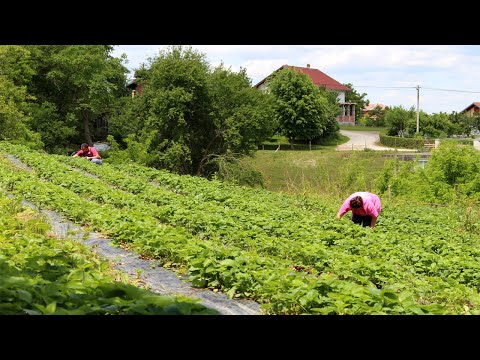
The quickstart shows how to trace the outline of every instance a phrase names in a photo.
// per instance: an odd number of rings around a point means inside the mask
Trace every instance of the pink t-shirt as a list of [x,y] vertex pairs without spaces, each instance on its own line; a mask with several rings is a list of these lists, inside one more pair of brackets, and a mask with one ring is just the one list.
[[[368,215],[377,218],[381,211],[381,202],[378,196],[372,193],[366,192],[355,192],[348,197],[344,202],[339,210],[338,214],[343,216],[347,212],[351,210],[354,213],[361,216],[365,216]],[[356,196],[360,196],[363,201],[363,208],[352,209],[350,206],[350,200]]]
[[78,156],[83,157],[91,157],[99,155],[97,150],[93,147],[89,147],[88,150],[89,151],[84,152],[83,150],[79,150],[77,153]]

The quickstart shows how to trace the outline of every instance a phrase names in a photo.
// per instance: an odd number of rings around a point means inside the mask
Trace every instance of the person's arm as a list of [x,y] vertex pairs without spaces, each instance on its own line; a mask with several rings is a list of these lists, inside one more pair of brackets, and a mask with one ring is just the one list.
[[72,156],[73,157],[78,157],[81,151],[79,151]]
[[364,208],[366,211],[367,215],[371,216],[372,218],[370,228],[373,230],[376,224],[379,213],[377,206],[377,204],[374,200],[370,198],[366,198],[365,200],[364,198]]
[[345,214],[347,212],[350,210],[350,206],[349,204],[350,198],[347,198],[342,205],[339,210],[336,216],[337,219],[341,219]]

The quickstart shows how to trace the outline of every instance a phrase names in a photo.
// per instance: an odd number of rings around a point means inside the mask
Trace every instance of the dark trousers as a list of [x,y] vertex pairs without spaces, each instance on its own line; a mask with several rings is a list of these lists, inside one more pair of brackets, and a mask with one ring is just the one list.
[[356,224],[362,224],[363,228],[364,227],[370,226],[372,221],[372,217],[367,215],[365,216],[363,216],[352,213],[352,221]]

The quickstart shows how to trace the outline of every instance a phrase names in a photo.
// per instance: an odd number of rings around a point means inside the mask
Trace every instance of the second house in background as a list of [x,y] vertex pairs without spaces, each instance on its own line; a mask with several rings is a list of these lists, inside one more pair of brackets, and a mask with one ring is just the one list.
[[[335,91],[338,93],[337,100],[342,109],[341,114],[336,117],[339,124],[344,125],[355,125],[355,103],[345,101],[345,93],[352,90],[351,89],[317,69],[311,68],[309,63],[306,67],[300,67],[287,65],[283,65],[278,69],[274,73],[286,68],[308,75],[314,84],[320,87],[324,87],[328,90]],[[265,90],[267,86],[267,80],[270,75],[257,83],[254,87],[261,90]]]

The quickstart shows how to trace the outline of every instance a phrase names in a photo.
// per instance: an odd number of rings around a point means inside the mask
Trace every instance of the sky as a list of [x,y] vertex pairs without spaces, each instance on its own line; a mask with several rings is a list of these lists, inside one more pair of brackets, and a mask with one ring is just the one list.
[[[406,109],[417,108],[417,86],[419,86],[418,95],[420,110],[430,114],[444,112],[448,113],[462,111],[474,102],[480,102],[480,45],[191,45],[192,49],[204,54],[207,61],[213,68],[223,62],[225,67],[237,72],[243,67],[254,85],[285,64],[302,67],[309,66],[319,70],[343,84],[350,83],[358,93],[365,94],[370,103],[379,103],[389,106],[401,106]],[[126,66],[131,70],[129,77],[133,77],[133,71],[143,63],[148,66],[150,58],[157,56],[161,50],[168,50],[168,45],[116,45],[112,56],[127,55],[128,62]]]

